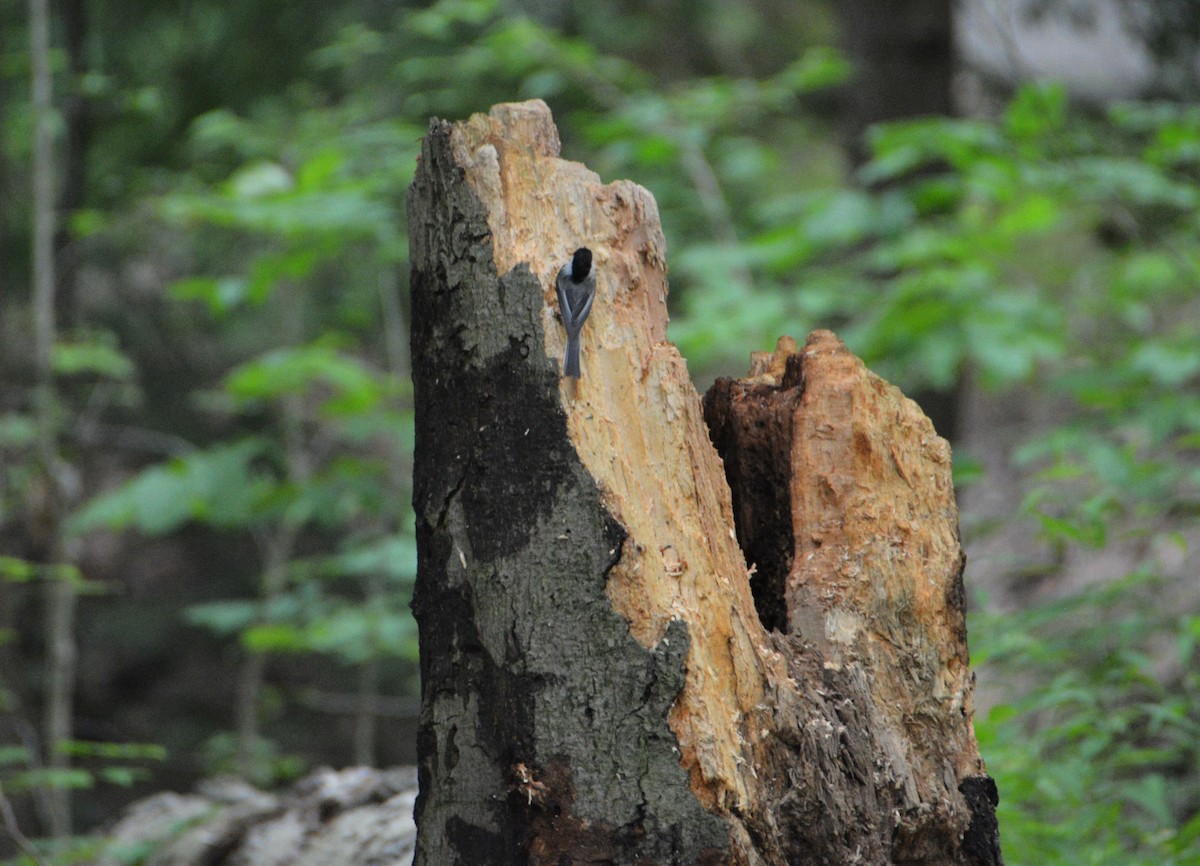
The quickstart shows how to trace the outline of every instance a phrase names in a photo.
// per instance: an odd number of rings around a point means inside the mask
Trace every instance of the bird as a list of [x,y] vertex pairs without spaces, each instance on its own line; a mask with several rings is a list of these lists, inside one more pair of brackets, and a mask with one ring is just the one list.
[[559,270],[556,280],[556,288],[562,321],[567,334],[567,340],[563,366],[563,376],[581,378],[579,334],[591,310],[596,290],[592,250],[581,246],[574,253],[571,259]]

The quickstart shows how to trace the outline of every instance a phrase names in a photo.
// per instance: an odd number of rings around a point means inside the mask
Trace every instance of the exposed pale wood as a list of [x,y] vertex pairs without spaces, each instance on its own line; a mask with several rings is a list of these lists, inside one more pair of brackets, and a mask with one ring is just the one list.
[[[940,793],[943,760],[954,766],[954,782],[984,771],[972,728],[972,684],[968,663],[962,576],[965,563],[958,536],[958,516],[952,480],[950,448],[914,402],[873,374],[828,331],[816,331],[802,350],[804,385],[793,431],[793,522],[797,557],[787,585],[787,607],[793,629],[820,649],[828,666],[862,665],[871,675],[873,700],[890,725],[912,741],[913,780],[924,801],[935,801]],[[808,634],[802,626],[820,613],[820,628]]]
[[[831,834],[857,836],[876,862],[999,863],[994,821],[994,788],[980,758],[971,722],[973,682],[968,666],[962,578],[964,559],[959,546],[949,447],[914,403],[871,372],[829,331],[816,331],[799,352],[790,338],[781,339],[775,354],[756,357],[747,380],[719,380],[706,398],[707,413],[734,487],[740,531],[751,557],[764,550],[768,569],[755,568],[756,603],[782,625],[772,639],[788,658],[794,679],[770,682],[775,706],[799,706],[795,719],[773,718],[775,741],[795,744],[760,760],[772,764],[810,761],[814,748],[825,770],[798,790],[764,784],[761,792],[770,810],[790,799],[818,798]],[[789,490],[789,525],[763,525],[779,484]],[[849,737],[844,748],[828,753],[809,734],[815,728]],[[792,829],[804,836],[802,821]]]
[[780,665],[766,647],[745,579],[745,562],[734,536],[728,488],[702,416],[700,400],[676,347],[667,341],[666,252],[655,201],[646,189],[623,180],[607,185],[580,164],[558,159],[558,134],[543,103],[502,106],[457,128],[453,141],[467,180],[487,209],[498,271],[527,262],[544,287],[543,323],[546,354],[556,361],[562,356],[566,336],[556,321],[553,277],[576,247],[587,245],[596,253],[598,295],[583,336],[583,379],[561,381],[570,437],[578,457],[601,488],[604,504],[630,536],[608,578],[608,595],[640,644],[654,648],[673,618],[688,622],[690,640],[686,683],[670,717],[697,795],[711,809],[749,806],[739,759],[758,733],[744,718],[761,702],[764,666]]

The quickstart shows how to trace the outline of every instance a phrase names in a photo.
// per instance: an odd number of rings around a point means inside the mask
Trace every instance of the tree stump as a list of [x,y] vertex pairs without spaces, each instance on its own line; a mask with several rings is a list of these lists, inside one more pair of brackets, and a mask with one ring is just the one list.
[[[912,402],[871,373],[828,332],[816,332],[801,351],[785,339],[742,380],[720,380],[702,405],[677,349],[666,340],[666,254],[655,203],[649,192],[625,180],[606,185],[582,165],[562,160],[557,131],[544,102],[501,105],[462,124],[432,121],[409,197],[416,439],[414,487],[419,563],[414,609],[420,630],[422,712],[419,737],[418,864],[991,864],[1001,862],[994,813],[996,794],[975,746],[963,605],[962,568],[948,447]],[[579,245],[594,251],[599,290],[582,338],[582,379],[559,377],[565,334],[557,318],[553,277]]]

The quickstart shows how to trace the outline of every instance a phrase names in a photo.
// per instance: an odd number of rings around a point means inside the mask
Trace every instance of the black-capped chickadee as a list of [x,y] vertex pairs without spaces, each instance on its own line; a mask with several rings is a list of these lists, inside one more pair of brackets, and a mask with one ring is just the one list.
[[570,261],[560,269],[556,279],[556,287],[562,321],[567,334],[567,341],[562,375],[577,378],[581,377],[580,360],[580,332],[590,312],[596,291],[595,273],[592,264],[592,252],[585,246],[575,251]]

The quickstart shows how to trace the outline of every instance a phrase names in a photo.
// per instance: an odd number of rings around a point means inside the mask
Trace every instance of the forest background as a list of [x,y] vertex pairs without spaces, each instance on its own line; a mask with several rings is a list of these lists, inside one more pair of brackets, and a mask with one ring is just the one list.
[[[1126,3],[1106,16],[1091,2],[669,0],[648,4],[450,0],[429,4],[125,0],[0,1],[0,800],[9,837],[19,829],[49,857],[71,858],[84,832],[136,797],[226,771],[276,786],[321,763],[412,763],[417,698],[415,630],[407,606],[416,563],[409,489],[413,427],[408,373],[405,193],[429,116],[462,119],[495,103],[540,96],[553,108],[567,158],[648,187],[658,200],[668,241],[673,338],[702,390],[718,375],[744,375],[749,351],[770,348],[778,335],[831,326],[876,371],[916,397],[954,445],[968,567],[972,661],[979,676],[978,740],[999,787],[1001,836],[1009,864],[1200,864],[1200,524],[1200,113],[1196,62],[1200,15],[1186,0]],[[1030,27],[1093,35],[1115,23],[1144,62],[1137,81],[1054,83],[1022,45]],[[998,34],[999,65],[963,50],[980,29]]]

